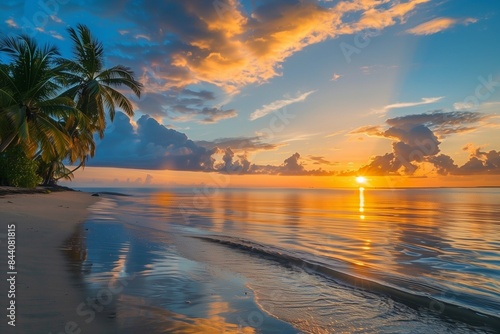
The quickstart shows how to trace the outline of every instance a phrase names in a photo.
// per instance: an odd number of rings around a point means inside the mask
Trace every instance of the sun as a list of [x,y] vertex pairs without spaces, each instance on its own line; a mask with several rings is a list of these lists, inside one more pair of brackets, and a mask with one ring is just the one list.
[[358,176],[357,178],[356,176],[356,182],[359,184],[365,184],[367,180],[366,178],[362,176]]

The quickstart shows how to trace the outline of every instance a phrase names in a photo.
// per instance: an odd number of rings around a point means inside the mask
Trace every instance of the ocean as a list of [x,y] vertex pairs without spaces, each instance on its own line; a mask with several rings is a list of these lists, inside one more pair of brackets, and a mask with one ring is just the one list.
[[[102,192],[100,201],[91,208],[91,215],[82,226],[83,246],[78,251],[74,268],[88,295],[105,307],[93,309],[116,322],[120,332],[178,333],[500,333],[500,188],[432,189],[166,189],[81,189]],[[81,321],[92,321],[90,315],[81,311]]]

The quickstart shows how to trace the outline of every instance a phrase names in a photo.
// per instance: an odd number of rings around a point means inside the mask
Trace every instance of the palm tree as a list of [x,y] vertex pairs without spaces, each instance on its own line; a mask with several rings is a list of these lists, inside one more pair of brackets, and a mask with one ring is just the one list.
[[134,73],[130,68],[119,65],[104,70],[104,52],[102,44],[92,36],[91,32],[85,25],[79,24],[76,30],[70,27],[68,30],[74,45],[74,60],[64,60],[60,63],[65,67],[65,74],[68,79],[67,83],[69,88],[62,94],[76,100],[77,108],[89,117],[91,129],[98,132],[102,139],[106,125],[106,116],[105,109],[107,109],[110,120],[114,120],[116,106],[123,110],[129,117],[134,115],[132,104],[123,93],[117,90],[124,86],[129,88],[139,98],[141,93],[142,84],[134,79]]
[[12,145],[22,145],[28,155],[34,157],[37,150],[43,158],[52,157],[66,150],[70,143],[70,139],[60,121],[71,115],[79,115],[74,102],[70,97],[57,95],[61,91],[64,80],[64,74],[61,70],[61,66],[57,65],[59,53],[55,47],[47,45],[42,47],[38,46],[35,40],[27,36],[23,35],[16,37],[9,37],[0,41],[0,50],[13,61],[8,65],[2,64],[0,68],[0,153]]
[[[94,139],[94,134],[90,129],[88,118],[83,115],[83,117],[70,116],[61,122],[70,138],[69,146],[64,152],[55,152],[57,155],[52,156],[48,161],[39,161],[39,175],[42,176],[44,185],[50,185],[62,178],[72,180],[73,172],[85,165],[89,157],[94,157],[96,147]],[[72,170],[66,168],[63,163],[65,159],[72,165],[78,165]]]
[[[98,132],[100,137],[103,138],[106,122],[106,116],[105,109],[107,109],[110,120],[114,120],[116,105],[130,116],[134,115],[133,107],[130,101],[117,88],[124,86],[130,88],[139,98],[143,85],[134,79],[134,74],[129,68],[119,65],[113,67],[109,69],[104,69],[104,52],[102,44],[95,39],[87,27],[80,24],[76,30],[72,28],[68,29],[73,45],[74,60],[61,59],[59,63],[63,69],[66,89],[61,95],[66,96],[74,100],[78,109],[83,113],[85,117],[71,117],[64,120],[64,125],[70,137],[69,149],[58,156],[54,156],[44,176],[45,182],[51,182],[68,176],[78,169],[85,166],[88,159],[94,156],[95,150],[94,132]],[[55,176],[53,167],[64,158],[74,165],[77,164],[73,170]]]
[[[106,110],[109,117],[113,122],[116,106],[131,117],[134,113],[132,104],[123,93],[118,90],[124,86],[140,97],[142,84],[134,79],[134,73],[128,68],[120,65],[104,70],[103,45],[91,36],[90,29],[83,25],[78,25],[77,29],[69,28],[69,33],[74,45],[74,60],[61,59],[57,49],[52,46],[39,47],[34,39],[23,35],[0,40],[0,51],[10,58],[11,64],[0,64],[0,153],[11,146],[21,145],[27,156],[38,159],[40,167],[39,171],[47,184],[61,178],[70,177],[73,171],[84,166],[89,157],[93,157],[95,150],[94,132],[103,137],[106,124]],[[69,171],[61,161],[68,160],[71,164],[79,163],[75,170]]]

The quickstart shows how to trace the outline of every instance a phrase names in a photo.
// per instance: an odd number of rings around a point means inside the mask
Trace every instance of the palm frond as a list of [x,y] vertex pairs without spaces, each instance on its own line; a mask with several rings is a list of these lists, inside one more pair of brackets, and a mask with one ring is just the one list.
[[[113,117],[114,115],[114,106],[115,104],[120,108],[129,116],[133,116],[134,112],[133,107],[131,103],[123,94],[112,88],[107,86],[103,86],[103,92],[105,92],[106,96],[106,101],[109,101],[113,106]],[[111,113],[110,111],[110,115],[111,117]],[[110,117],[112,120],[114,119]]]
[[105,84],[110,86],[119,87],[123,85],[131,89],[136,95],[136,96],[140,97],[143,86],[140,82],[134,79],[134,72],[130,68],[119,65],[102,72],[97,78],[99,80]]
[[77,29],[71,28],[67,28],[74,45],[74,50],[73,52],[75,57],[78,61],[86,70],[88,75],[93,76],[94,73],[100,72],[103,66],[103,45],[91,36],[92,35],[88,27],[78,23]]

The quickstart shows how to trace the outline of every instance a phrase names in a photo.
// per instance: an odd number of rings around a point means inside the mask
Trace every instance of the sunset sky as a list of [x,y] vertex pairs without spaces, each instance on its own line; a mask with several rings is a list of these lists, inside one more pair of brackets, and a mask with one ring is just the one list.
[[140,186],[220,184],[227,186],[277,186],[318,187],[355,186],[355,175],[366,175],[368,186],[451,186],[500,185],[500,40],[500,4],[495,1],[437,0],[352,0],[263,0],[106,1],[50,0],[17,1],[7,0],[0,4],[0,33],[4,35],[24,33],[58,46],[65,57],[72,57],[66,27],[85,23],[104,44],[108,65],[122,64],[131,67],[145,87],[140,100],[131,96],[137,111],[132,120],[120,113],[108,126],[104,140],[98,140],[97,152],[83,172],[77,172],[73,186]]

